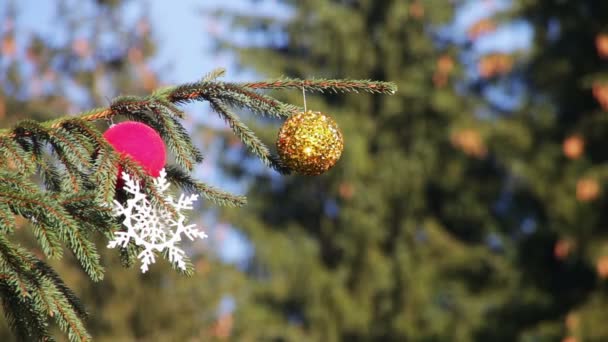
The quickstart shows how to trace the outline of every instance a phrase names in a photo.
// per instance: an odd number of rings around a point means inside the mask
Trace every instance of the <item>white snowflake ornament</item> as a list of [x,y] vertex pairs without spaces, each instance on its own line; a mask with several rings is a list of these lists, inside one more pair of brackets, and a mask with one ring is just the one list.
[[[127,230],[115,233],[114,239],[109,242],[108,248],[125,247],[132,240],[138,245],[145,248],[138,256],[142,263],[141,268],[142,273],[146,272],[150,264],[155,263],[155,251],[161,252],[167,249],[170,262],[175,263],[180,269],[185,270],[186,266],[184,259],[185,253],[178,245],[183,234],[191,240],[208,238],[204,232],[196,228],[196,224],[185,225],[186,219],[181,212],[185,210],[193,210],[192,204],[199,198],[196,194],[188,196],[182,194],[176,202],[170,194],[164,197],[165,203],[177,212],[177,218],[165,207],[153,204],[141,190],[140,183],[123,171],[122,176],[125,183],[123,189],[134,197],[129,199],[124,206],[118,201],[114,200],[114,216],[125,215],[123,223]],[[158,178],[154,179],[153,185],[162,196],[170,186],[166,179],[166,171],[162,169]]]

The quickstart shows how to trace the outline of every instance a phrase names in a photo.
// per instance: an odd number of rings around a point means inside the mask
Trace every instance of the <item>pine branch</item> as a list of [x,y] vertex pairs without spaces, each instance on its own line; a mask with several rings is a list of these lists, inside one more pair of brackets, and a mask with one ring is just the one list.
[[[204,80],[199,82],[164,88],[143,99],[135,98],[128,98],[135,101],[127,103],[119,101],[114,101],[110,108],[99,108],[78,114],[41,123],[42,126],[53,129],[60,128],[67,120],[72,120],[75,116],[82,121],[91,121],[108,120],[117,115],[127,114],[131,111],[138,111],[144,106],[156,103],[167,103],[178,104],[196,101],[207,101],[211,98],[217,98],[221,96],[225,96],[232,91],[251,98],[251,102],[247,104],[248,109],[259,110],[261,103],[270,99],[254,92],[249,92],[248,89],[256,90],[261,89],[303,89],[307,91],[325,92],[324,91],[347,93],[345,92],[363,92],[393,95],[397,89],[394,83],[365,80],[335,80],[327,79],[305,80],[285,78],[280,80],[273,81],[238,83],[228,83]],[[27,135],[31,133],[14,131],[3,129],[0,133],[0,137],[4,136],[13,137],[21,135]],[[266,105],[279,106],[281,105],[276,100],[266,103]],[[212,74],[210,79],[214,79],[224,72],[217,72]],[[179,117],[182,115],[180,111],[170,110]]]
[[22,300],[12,290],[10,286],[10,277],[0,269],[0,296],[3,306],[3,312],[10,329],[12,330],[17,340],[22,341],[53,341],[53,338],[50,336],[46,322],[46,316],[42,316],[34,310],[34,305]]
[[[43,337],[49,337],[46,328],[46,315],[54,317],[62,330],[68,333],[69,341],[89,341],[91,338],[84,327],[82,319],[86,317],[86,312],[76,297],[65,285],[57,275],[45,264],[23,249],[13,245],[0,234],[0,274],[5,276],[0,282],[6,284],[8,293],[3,293],[2,297],[10,324],[16,331],[17,336],[27,336],[26,340],[37,340]],[[20,305],[13,305],[15,300],[21,301]]]
[[282,165],[278,162],[278,158],[272,156],[267,146],[226,106],[223,102],[215,99],[210,99],[211,108],[222,116],[222,117],[229,125],[233,131],[249,149],[252,152],[258,156],[265,165],[278,171],[285,171]]
[[14,220],[14,216],[9,207],[7,203],[0,203],[0,233],[6,234],[10,234],[16,229],[16,225]]
[[[289,172],[263,142],[233,113],[233,108],[249,110],[255,114],[281,118],[288,117],[303,110],[257,91],[269,89],[303,89],[307,91],[394,93],[397,88],[391,83],[367,81],[282,79],[277,81],[248,83],[231,83],[216,81],[225,72],[219,68],[197,82],[162,88],[145,97],[124,96],[114,99],[108,108],[100,108],[43,122],[24,120],[11,129],[0,129],[0,257],[0,293],[8,323],[16,332],[16,336],[25,340],[51,340],[47,327],[48,316],[52,316],[71,341],[86,341],[90,339],[82,321],[86,314],[79,301],[49,266],[7,239],[15,229],[15,216],[22,216],[31,222],[34,237],[47,258],[61,258],[64,244],[74,255],[90,278],[96,281],[103,278],[103,271],[96,248],[90,237],[92,233],[101,233],[110,240],[121,227],[119,219],[114,216],[108,204],[114,199],[124,199],[124,190],[115,191],[119,168],[141,181],[143,190],[154,205],[164,206],[169,213],[176,214],[174,209],[153,185],[153,179],[138,163],[115,150],[92,124],[119,116],[142,122],[154,128],[161,136],[178,165],[166,167],[168,179],[177,186],[191,192],[196,192],[219,205],[240,206],[246,203],[245,197],[230,194],[193,179],[189,173],[204,159],[180,121],[185,115],[178,105],[195,101],[206,101],[228,124],[245,145],[269,167],[283,173]],[[131,266],[142,248],[132,243],[120,251],[122,264]],[[29,179],[36,174],[44,185],[44,189]],[[188,264],[184,274],[190,274],[193,265]]]
[[[64,241],[73,252],[85,270],[93,280],[97,281],[103,278],[103,270],[99,262],[99,257],[93,244],[85,236],[87,232],[82,231],[82,227],[57,201],[50,196],[46,195],[38,190],[34,190],[33,186],[24,179],[12,186],[4,183],[0,180],[0,202],[10,207],[11,211],[15,213],[39,223],[44,226],[54,230],[62,241]],[[14,186],[29,190],[27,191],[15,191]],[[45,241],[40,243],[44,245]]]
[[3,160],[10,160],[18,171],[23,174],[31,174],[35,169],[36,165],[33,160],[32,160],[18,143],[18,142],[8,136],[0,136],[0,158]]
[[355,92],[355,93],[362,92],[393,95],[397,90],[395,83],[374,81],[368,80],[343,80],[321,79],[306,80],[287,78],[275,81],[255,82],[242,83],[239,85],[246,88],[255,89],[303,89],[307,91],[323,92],[328,91],[336,93]]
[[192,178],[189,174],[174,166],[171,165],[166,168],[167,178],[170,182],[186,190],[199,193],[206,198],[220,205],[236,207],[246,205],[246,198],[242,196],[233,195],[197,181]]

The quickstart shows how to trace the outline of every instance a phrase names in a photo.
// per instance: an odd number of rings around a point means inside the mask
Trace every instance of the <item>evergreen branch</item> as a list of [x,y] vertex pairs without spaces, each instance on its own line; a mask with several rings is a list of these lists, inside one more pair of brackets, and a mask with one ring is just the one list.
[[167,115],[168,109],[164,106],[152,108],[157,115],[155,116],[163,128],[161,135],[174,155],[177,163],[189,171],[192,171],[194,166],[198,159],[202,157],[199,151],[194,146],[190,137],[182,128],[183,128],[176,120],[169,115]]
[[15,218],[14,220],[14,215],[10,209],[7,203],[0,203],[0,233],[6,234],[11,233],[16,229]]
[[99,262],[99,257],[93,244],[84,237],[80,227],[77,223],[56,200],[39,192],[14,192],[2,187],[0,182],[0,203],[8,204],[13,212],[21,215],[25,217],[33,218],[52,229],[57,231],[61,240],[67,242],[69,248],[75,255],[84,269],[94,281],[102,280],[103,276],[103,269]]
[[164,98],[163,97],[159,98],[155,98],[153,97],[157,103],[169,110],[169,111],[172,115],[175,118],[184,119],[186,114],[175,105]]
[[37,340],[49,335],[46,326],[46,316],[48,312],[48,307],[44,307],[41,302],[41,296],[37,295],[38,289],[37,285],[34,283],[35,277],[32,273],[32,263],[28,260],[23,260],[16,247],[11,244],[3,235],[0,235],[0,271],[3,276],[0,288],[5,314],[9,324],[17,336],[25,340]]
[[69,194],[58,199],[61,204],[66,210],[79,224],[82,231],[86,232],[97,231],[106,234],[120,229],[120,226],[114,216],[111,207],[107,206],[99,206],[97,199],[98,195],[92,192],[84,192],[77,194]]
[[36,260],[34,267],[41,274],[48,279],[51,280],[54,285],[61,294],[67,301],[71,307],[74,312],[81,318],[87,318],[87,313],[82,303],[78,298],[75,293],[70,290],[61,279],[57,273],[50,267],[45,263],[40,260]]
[[255,113],[279,117],[288,117],[296,112],[301,111],[299,107],[283,103],[267,95],[257,93],[235,83],[213,82],[201,82],[178,86],[169,96],[171,101],[175,103],[187,103],[195,101],[206,101],[211,102],[212,99],[218,99],[232,104],[241,108],[247,108]]
[[109,145],[100,132],[96,129],[89,123],[83,120],[76,118],[64,121],[61,126],[61,128],[72,133],[80,133],[78,134],[73,134],[78,140],[79,145],[83,147],[86,151],[87,157],[94,154],[94,153],[98,147],[104,145]]
[[[50,129],[32,120],[24,120],[15,128],[14,132],[21,136],[30,136],[32,140],[45,141],[50,143],[57,158],[66,167],[68,178],[65,178],[66,182],[69,181],[66,185],[77,191],[81,188],[85,177],[81,174],[81,170],[85,170],[90,163],[87,157],[87,151],[81,148],[68,131],[60,127],[56,129]],[[38,142],[34,142],[31,146],[36,146]]]
[[102,135],[102,134],[89,123],[80,119],[74,119],[64,122],[63,127],[69,130],[75,130],[88,138],[96,148],[96,155],[92,167],[92,180],[97,189],[96,193],[98,198],[101,203],[106,203],[111,202],[114,197],[118,172],[117,166],[119,155]]
[[[12,314],[14,322],[13,326],[18,330],[17,335],[31,335],[46,331],[46,329],[40,329],[39,325],[46,327],[46,316],[49,315],[55,318],[62,330],[66,331],[71,341],[87,341],[91,339],[82,322],[82,318],[86,317],[86,312],[76,297],[47,265],[26,251],[12,244],[0,234],[0,266],[3,274],[7,275],[4,282],[10,286],[13,282],[13,288],[21,294],[17,296],[3,293],[3,302],[10,298],[21,298],[22,304],[27,312],[17,309],[21,315]],[[31,322],[37,323],[33,328]]]
[[213,110],[220,114],[229,125],[233,131],[249,149],[252,152],[260,158],[265,165],[282,173],[288,173],[287,169],[279,162],[279,159],[271,154],[267,146],[233,113],[230,110],[223,102],[215,99],[209,99],[209,101]]
[[215,81],[216,79],[221,77],[225,75],[226,71],[224,68],[219,68],[215,69],[210,72],[202,77],[201,82],[208,82]]
[[288,117],[295,113],[304,111],[300,107],[284,103],[269,96],[257,93],[236,85],[234,84],[226,84],[226,93],[220,94],[216,97],[235,106],[242,108],[247,108],[255,113],[277,117]]
[[195,180],[187,173],[175,166],[171,165],[166,166],[167,178],[172,183],[180,187],[189,191],[196,192],[200,194],[207,199],[219,205],[223,206],[238,207],[246,205],[246,197],[235,195],[225,192],[203,183]]
[[49,280],[53,287],[58,291],[57,294],[60,298],[65,298],[72,311],[80,318],[86,318],[87,314],[82,304],[75,294],[70,290],[60,278],[56,272],[45,263],[37,258],[27,251],[18,247],[14,247],[14,253],[20,260],[20,262],[27,265],[29,270],[35,271],[36,275],[35,279],[45,279]]
[[31,174],[35,169],[36,164],[33,161],[28,155],[16,141],[7,136],[0,136],[0,157],[4,160],[9,160],[13,163],[15,168],[22,174]]
[[[365,80],[343,80],[323,79],[303,80],[286,78],[274,81],[235,83],[227,83],[212,81],[223,74],[222,70],[213,72],[198,82],[163,88],[153,92],[150,96],[143,99],[135,97],[122,97],[114,101],[109,108],[97,108],[89,111],[76,114],[77,119],[84,121],[90,121],[107,120],[117,115],[126,114],[134,110],[139,110],[143,105],[158,104],[164,105],[177,117],[182,117],[183,113],[174,106],[168,106],[167,103],[176,104],[225,97],[231,92],[248,97],[249,101],[238,100],[242,105],[259,113],[262,107],[267,106],[278,108],[274,113],[283,115],[298,108],[283,104],[269,97],[254,93],[248,90],[271,89],[301,89],[320,92],[328,91],[333,92],[362,92],[388,94],[393,95],[397,89],[395,83]],[[68,116],[40,123],[41,126],[56,130],[61,127],[69,120],[73,120],[75,116]],[[33,132],[2,129],[0,133],[0,137],[8,137],[27,136],[33,134]],[[135,105],[138,101],[140,105]]]
[[63,182],[62,179],[61,174],[56,166],[51,162],[47,160],[43,157],[39,157],[37,161],[38,167],[38,172],[41,177],[43,182],[48,190],[52,192],[60,191]]
[[[112,105],[115,110],[132,119],[140,121],[153,127],[167,143],[168,147],[175,156],[178,163],[183,167],[192,171],[194,164],[202,161],[202,155],[194,145],[189,134],[185,130],[181,124],[177,121],[175,110],[171,109],[174,105],[166,106],[167,101],[160,101],[153,98],[147,99],[142,99],[134,97],[123,97],[116,100]],[[153,117],[147,114],[154,113]]]
[[[133,266],[138,259],[137,256],[143,249],[143,247],[131,243],[126,246],[126,248],[121,248],[119,253],[120,255],[120,261],[122,266],[129,268]],[[107,237],[109,240],[113,239],[113,234]]]
[[[8,172],[0,170],[0,185],[4,186],[14,191],[21,191],[34,192],[38,191],[38,187],[20,175],[16,173]],[[1,191],[0,195],[2,195]]]
[[117,166],[119,158],[118,154],[112,149],[108,147],[100,149],[94,167],[93,181],[98,185],[97,191],[96,193],[98,198],[101,203],[110,203],[115,195],[116,187],[118,176],[118,170]]
[[59,238],[54,231],[47,226],[40,222],[36,220],[31,220],[33,227],[33,232],[36,239],[40,245],[43,252],[49,259],[60,259],[63,255],[63,251],[61,243]]
[[64,155],[59,155],[58,158],[65,166],[67,177],[63,177],[60,188],[63,189],[73,189],[71,191],[80,192],[83,185],[83,175],[79,173],[75,166],[67,161]]
[[46,322],[46,316],[41,316],[35,309],[34,303],[24,301],[13,293],[8,282],[9,277],[5,276],[0,279],[0,296],[2,300],[3,308],[3,312],[9,327],[13,332],[17,340],[22,341],[54,341],[48,330]]
[[53,192],[61,190],[62,179],[61,175],[57,167],[52,162],[48,161],[43,151],[44,147],[44,142],[36,136],[25,137],[23,136],[15,136],[15,140],[23,151],[27,154],[30,161],[36,165],[36,171],[41,177],[43,182],[48,190]]
[[55,300],[54,304],[59,315],[55,315],[57,321],[61,329],[68,332],[68,338],[72,341],[76,341],[80,342],[85,341],[89,341],[92,339],[86,330],[80,319],[72,312],[64,308],[65,303],[59,300]]
[[[168,263],[171,265],[172,269],[185,276],[186,276],[190,277],[194,275],[194,266],[190,258],[186,256],[182,259],[185,264],[185,269],[180,269],[182,268],[178,267],[176,263],[172,262]],[[162,255],[165,260],[170,260],[170,258],[169,251],[166,249],[162,251]]]
[[392,95],[396,93],[397,89],[396,85],[391,82],[385,82],[366,80],[343,80],[321,79],[306,80],[287,78],[275,81],[255,82],[240,83],[240,86],[252,89],[303,89],[306,91],[312,91],[321,92],[328,91],[336,93],[353,92],[357,93],[359,92],[378,93]]
[[77,134],[73,134],[61,126],[60,128],[49,131],[49,139],[56,152],[64,157],[71,165],[75,165],[80,170],[85,170],[90,167],[90,160],[89,156],[90,154],[86,147],[80,144],[74,137],[82,136]]
[[0,235],[0,269],[2,270],[2,274],[6,276],[6,283],[12,288],[14,293],[22,300],[30,297],[34,284],[24,276],[31,268],[31,264],[26,259],[26,262],[22,262],[11,243],[2,235]]

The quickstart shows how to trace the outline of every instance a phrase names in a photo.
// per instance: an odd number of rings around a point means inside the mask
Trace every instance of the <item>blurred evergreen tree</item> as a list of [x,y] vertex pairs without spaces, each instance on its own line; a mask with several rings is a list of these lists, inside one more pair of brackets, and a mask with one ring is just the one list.
[[505,216],[526,215],[528,224],[536,225],[536,232],[518,242],[516,265],[520,273],[518,280],[521,296],[487,316],[488,323],[482,335],[489,339],[540,341],[608,341],[608,331],[602,322],[608,311],[604,304],[608,298],[606,283],[608,276],[608,242],[605,229],[607,221],[605,187],[608,174],[605,166],[608,155],[603,145],[606,141],[606,119],[608,92],[606,69],[608,61],[608,2],[600,0],[554,2],[527,0],[512,1],[510,9],[488,20],[497,26],[523,21],[533,28],[534,40],[530,50],[502,56],[508,62],[508,72],[502,76],[482,71],[501,69],[498,63],[483,63],[487,56],[481,57],[479,65],[482,82],[488,85],[523,84],[524,94],[520,105],[512,111],[508,111],[502,121],[519,127],[516,141],[526,141],[526,146],[518,150],[513,149],[514,141],[498,140],[495,150],[496,156],[506,167],[512,180],[511,198],[505,206]]
[[[251,35],[251,44],[241,45],[224,38],[221,43],[239,53],[241,63],[265,74],[298,77],[354,77],[396,81],[399,93],[390,98],[333,94],[308,97],[308,108],[333,115],[345,134],[345,151],[336,168],[321,178],[293,177],[279,178],[263,173],[256,180],[247,209],[226,213],[228,219],[243,229],[255,245],[256,254],[248,270],[256,289],[237,299],[234,336],[235,340],[378,341],[465,341],[478,339],[488,329],[487,315],[518,299],[520,275],[514,262],[517,257],[511,237],[523,216],[501,214],[500,208],[505,193],[510,191],[506,182],[508,172],[495,157],[493,148],[501,149],[497,140],[514,140],[509,151],[516,154],[530,145],[518,138],[521,122],[480,121],[477,110],[484,100],[461,90],[465,72],[457,61],[461,47],[450,43],[439,33],[454,17],[454,5],[441,1],[367,0],[349,1],[313,0],[309,1],[277,1],[276,10],[291,14],[263,16],[251,14],[226,13],[235,26]],[[247,163],[226,161],[227,168],[239,175]],[[272,140],[277,129],[269,128],[265,139]],[[288,102],[303,101],[296,93]],[[521,202],[522,212],[529,205]]]
[[[400,91],[396,97],[379,98],[333,95],[309,99],[309,107],[334,115],[345,132],[346,152],[338,167],[323,179],[261,177],[248,215],[234,217],[255,243],[257,254],[250,271],[259,288],[241,300],[236,316],[237,337],[274,337],[292,340],[359,340],[608,341],[608,332],[602,322],[607,313],[608,245],[605,230],[606,135],[608,39],[608,3],[601,0],[552,2],[528,0],[460,2],[457,6],[473,5],[487,8],[487,15],[468,27],[466,41],[451,45],[439,28],[450,21],[455,7],[441,1],[320,1],[280,1],[288,13],[295,10],[291,19],[232,15],[235,25],[270,37],[266,42],[229,47],[239,51],[242,63],[268,74],[340,76],[346,74],[397,81]],[[512,52],[500,48],[477,56],[475,41],[509,25],[525,23],[533,28],[534,38],[531,48]],[[486,95],[502,91],[509,104]],[[497,6],[504,9],[495,15],[489,10]],[[471,55],[477,69],[471,73]]]

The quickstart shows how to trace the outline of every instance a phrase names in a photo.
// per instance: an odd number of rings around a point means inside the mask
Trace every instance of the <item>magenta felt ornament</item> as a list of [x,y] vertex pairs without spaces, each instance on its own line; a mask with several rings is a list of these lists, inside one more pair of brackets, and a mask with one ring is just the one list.
[[114,147],[117,152],[130,157],[141,165],[144,170],[152,177],[158,177],[166,162],[166,148],[164,142],[158,133],[152,128],[140,122],[128,121],[111,126],[103,135],[106,140]]

